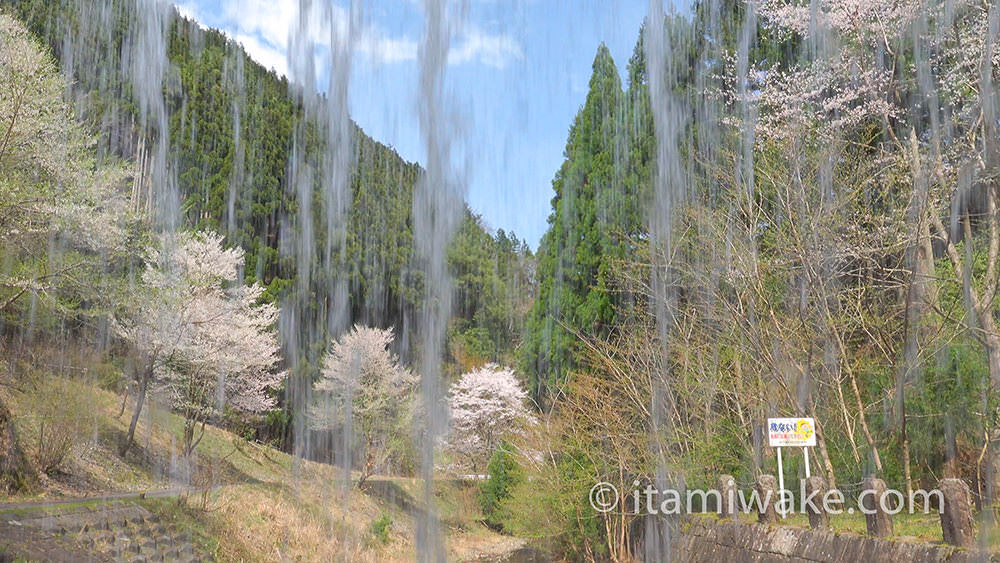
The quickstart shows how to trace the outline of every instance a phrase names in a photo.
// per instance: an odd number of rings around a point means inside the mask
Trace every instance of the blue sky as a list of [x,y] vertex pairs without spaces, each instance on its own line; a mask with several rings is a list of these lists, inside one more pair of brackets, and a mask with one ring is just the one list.
[[[606,42],[623,76],[648,7],[647,1],[605,0],[466,0],[461,14],[452,13],[449,58],[445,73],[445,103],[450,119],[457,175],[466,185],[468,205],[492,228],[512,230],[535,248],[547,225],[552,193],[551,180],[562,161],[569,125],[585,99],[593,58],[600,42]],[[355,1],[354,43],[349,86],[349,106],[352,117],[371,137],[395,148],[405,159],[423,163],[425,154],[419,128],[418,115],[419,69],[418,50],[424,26],[423,6],[417,0]],[[297,0],[176,0],[179,11],[206,26],[221,29],[243,44],[253,58],[284,75],[288,67],[286,49],[297,12]],[[346,28],[348,2],[333,0],[333,18]]]

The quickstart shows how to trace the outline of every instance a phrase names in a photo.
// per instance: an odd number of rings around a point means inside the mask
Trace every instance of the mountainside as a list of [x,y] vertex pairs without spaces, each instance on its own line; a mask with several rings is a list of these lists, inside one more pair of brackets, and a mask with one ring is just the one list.
[[[350,122],[350,204],[344,225],[337,223],[331,233],[326,200],[327,152],[343,148],[330,146],[327,121],[305,112],[306,105],[324,102],[323,95],[307,92],[251,60],[241,47],[221,33],[179,17],[170,9],[164,92],[170,132],[168,159],[179,188],[184,226],[225,234],[227,244],[241,246],[246,252],[244,280],[266,286],[265,298],[280,302],[292,323],[284,328],[312,366],[329,339],[330,319],[338,315],[342,322],[396,327],[403,332],[400,351],[406,359],[413,353],[414,314],[421,306],[423,272],[414,259],[412,216],[414,186],[423,172],[417,164],[406,162],[392,149],[372,139]],[[131,203],[136,209],[151,205],[149,180],[155,133],[145,129],[130,74],[138,45],[136,3],[122,0],[3,0],[0,5],[14,13],[50,46],[65,76],[74,82],[70,94],[78,117],[100,132],[99,154],[121,156],[135,163]],[[458,300],[449,335],[449,354],[455,362],[512,361],[533,287],[530,248],[513,234],[489,232],[481,219],[466,209],[464,222],[449,254],[450,272],[456,281]],[[349,291],[349,312],[334,311],[332,291],[338,280],[345,280]],[[294,172],[312,182],[311,201],[303,202],[291,178]],[[330,259],[330,244],[339,258]]]

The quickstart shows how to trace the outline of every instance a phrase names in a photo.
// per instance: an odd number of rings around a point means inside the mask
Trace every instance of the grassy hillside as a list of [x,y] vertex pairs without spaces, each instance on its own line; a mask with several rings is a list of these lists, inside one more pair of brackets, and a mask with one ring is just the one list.
[[[136,447],[122,459],[117,447],[128,426],[128,410],[120,417],[121,396],[101,388],[97,369],[77,370],[72,360],[46,367],[41,350],[27,359],[8,363],[0,398],[10,407],[20,444],[34,463],[53,443],[64,439],[69,445],[64,459],[47,474],[40,474],[35,490],[7,498],[6,502],[47,501],[128,491],[149,492],[178,489],[178,496],[138,500],[162,519],[189,531],[203,549],[221,560],[330,560],[385,561],[414,559],[415,517],[421,509],[414,499],[420,483],[408,478],[373,478],[364,492],[353,487],[344,488],[333,466],[301,460],[215,427],[206,427],[205,436],[190,459],[179,456],[183,419],[157,407],[140,421]],[[451,560],[462,560],[516,549],[522,542],[493,533],[481,524],[473,485],[440,482],[437,498]],[[57,409],[50,403],[56,397]]]

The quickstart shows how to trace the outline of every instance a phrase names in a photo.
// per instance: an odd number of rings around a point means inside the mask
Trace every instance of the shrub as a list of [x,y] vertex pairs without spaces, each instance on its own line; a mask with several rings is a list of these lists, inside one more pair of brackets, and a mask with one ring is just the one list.
[[117,366],[110,362],[101,362],[96,365],[94,369],[97,379],[98,385],[104,389],[116,393],[121,393],[126,390],[128,382],[122,370]]
[[85,440],[90,426],[88,414],[89,408],[85,397],[81,395],[79,385],[72,380],[48,376],[37,380],[27,394],[28,410],[31,414],[26,420],[33,443],[29,447],[29,451],[38,470],[50,475],[60,467],[75,446]]
[[504,505],[504,501],[511,496],[512,491],[522,480],[522,475],[519,465],[512,454],[509,444],[503,441],[493,454],[487,467],[489,477],[480,487],[479,499],[485,521],[491,528],[502,529],[505,521],[510,516],[509,511]]
[[544,550],[559,554],[567,560],[609,560],[604,518],[594,510],[589,501],[589,492],[595,483],[604,480],[598,467],[594,464],[591,451],[574,444],[558,443],[559,447],[547,453],[544,459],[533,459],[532,451],[538,451],[529,443],[516,452],[524,477],[511,484],[507,498],[500,503],[503,520],[503,530],[515,536],[534,539],[533,544]]
[[390,539],[389,532],[392,522],[390,515],[386,514],[382,514],[382,516],[376,520],[372,521],[370,528],[370,532],[373,538],[384,545],[389,543]]

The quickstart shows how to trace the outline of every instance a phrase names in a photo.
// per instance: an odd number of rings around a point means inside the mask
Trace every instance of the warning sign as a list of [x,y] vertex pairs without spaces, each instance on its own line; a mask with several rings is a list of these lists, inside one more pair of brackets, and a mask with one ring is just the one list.
[[798,447],[815,446],[816,442],[814,418],[768,418],[768,444],[772,447]]

